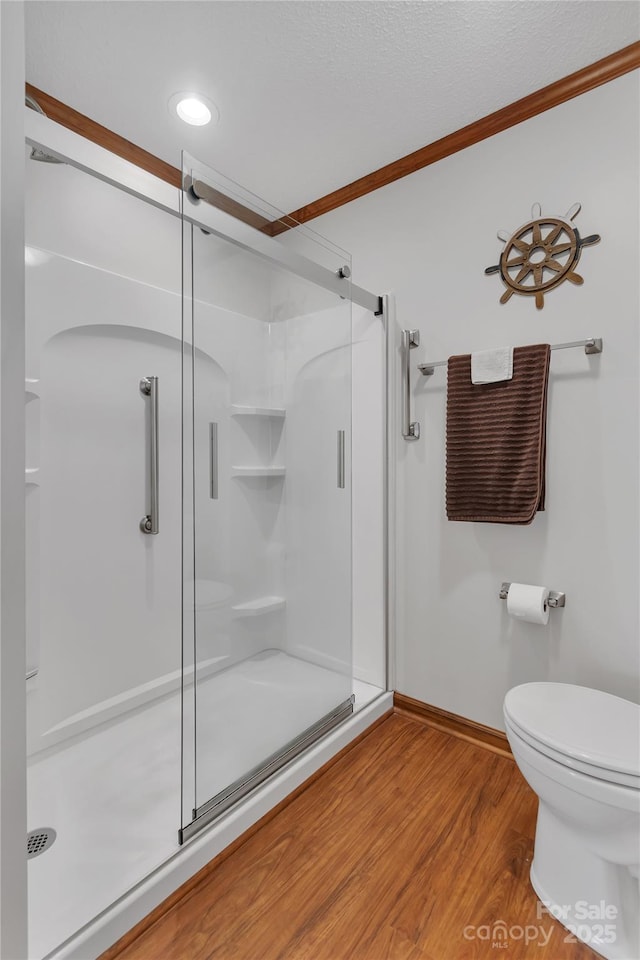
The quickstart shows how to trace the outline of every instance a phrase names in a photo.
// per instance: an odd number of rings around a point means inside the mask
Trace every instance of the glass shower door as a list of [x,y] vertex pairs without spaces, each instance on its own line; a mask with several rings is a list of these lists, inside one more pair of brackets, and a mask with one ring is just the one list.
[[[29,958],[48,956],[141,881],[176,852],[175,824],[180,811],[181,386],[180,225],[163,212],[70,165],[26,161],[25,357],[28,671],[27,676],[27,830],[36,838],[28,864]],[[140,522],[152,514],[156,535],[141,531]],[[154,382],[154,398],[141,390],[141,380]]]
[[[351,302],[291,272],[275,259],[258,254],[248,246],[184,221],[184,459],[183,840],[224,810],[352,711],[351,618]],[[247,239],[275,217],[270,211],[249,204],[238,188],[190,160],[185,177],[216,202],[254,217]],[[186,217],[208,201],[184,194]],[[332,253],[336,270],[345,264],[345,255]]]

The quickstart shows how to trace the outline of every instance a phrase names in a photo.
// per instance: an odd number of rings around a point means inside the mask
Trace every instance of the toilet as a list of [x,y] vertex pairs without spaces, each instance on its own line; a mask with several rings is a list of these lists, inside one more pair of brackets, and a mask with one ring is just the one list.
[[[640,705],[597,690],[563,683],[536,682],[520,685],[508,691],[504,703],[505,730],[516,761],[522,773],[539,798],[534,855],[530,873],[532,886],[548,912],[560,921],[573,936],[588,943],[592,949],[609,960],[637,960],[640,956]],[[546,912],[541,907],[539,924],[544,927]]]

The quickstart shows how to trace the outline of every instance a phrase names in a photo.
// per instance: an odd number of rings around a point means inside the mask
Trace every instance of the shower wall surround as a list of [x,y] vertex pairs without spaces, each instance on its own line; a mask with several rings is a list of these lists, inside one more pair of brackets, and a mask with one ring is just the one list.
[[[73,168],[26,162],[26,405],[28,821],[29,828],[51,825],[59,835],[49,851],[29,864],[29,952],[33,957],[97,955],[294,788],[391,704],[381,697],[386,670],[383,592],[383,330],[380,318],[283,270],[229,242],[188,227],[195,249],[184,261],[196,286],[184,312],[187,344],[192,316],[195,350],[183,345],[181,221]],[[356,694],[355,715],[174,856],[197,807],[203,810],[295,737],[351,699]],[[148,510],[149,400],[140,395],[140,379],[159,377],[159,536],[143,537],[138,524]],[[346,431],[345,486],[336,483],[336,431]],[[217,425],[217,488],[214,495],[210,421]],[[358,502],[352,551],[350,473]],[[195,466],[180,448],[189,444],[194,410]],[[88,888],[81,879],[89,865],[96,879]],[[195,525],[189,503],[190,489],[196,496]],[[182,428],[183,375],[187,400]],[[195,643],[186,623],[196,623]],[[352,413],[351,378],[357,391]],[[95,837],[88,853],[83,837]],[[106,922],[91,923],[104,910]]]
[[[59,728],[47,743],[75,731],[64,724],[95,704],[127,695],[131,687],[168,678],[180,668],[179,463],[180,224],[161,212],[71,168],[29,163],[26,212],[28,291],[28,378],[34,381],[34,400],[26,406],[29,419],[27,466],[38,470],[47,454],[40,441],[59,444],[61,431],[48,423],[41,429],[38,396],[42,362],[59,365],[45,380],[69,395],[57,405],[61,419],[73,412],[83,421],[73,425],[63,462],[51,451],[48,483],[40,489],[37,472],[27,478],[28,528],[35,548],[42,493],[63,499],[73,491],[53,490],[51,470],[77,455],[76,469],[87,474],[77,488],[86,491],[87,504],[67,504],[79,527],[96,521],[98,537],[119,518],[90,518],[96,493],[91,443],[124,442],[115,424],[92,422],[98,396],[111,389],[115,399],[125,393],[128,374],[137,408],[145,405],[135,396],[137,375],[154,374],[150,350],[167,369],[160,388],[163,420],[176,416],[169,442],[162,446],[162,539],[167,541],[166,562],[176,568],[164,571],[177,593],[165,592],[153,637],[138,624],[139,642],[131,646],[124,634],[112,633],[114,616],[130,616],[144,587],[128,569],[117,569],[105,550],[103,571],[82,568],[67,529],[65,511],[45,510],[47,522],[61,527],[42,539],[57,555],[41,559],[33,548],[27,573],[29,601],[28,661],[30,669],[42,669],[49,676],[47,702],[29,713],[31,748],[39,748],[39,732]],[[381,686],[384,676],[382,600],[369,604],[371,594],[379,598],[383,576],[381,495],[382,449],[381,367],[362,390],[371,360],[382,362],[380,321],[354,306],[354,374],[360,377],[360,389],[354,389],[354,433],[358,438],[353,481],[371,492],[354,511],[354,577],[360,589],[354,603],[354,672],[358,678]],[[217,363],[233,375],[237,398],[265,406],[268,375],[261,365],[267,343],[295,326],[296,317],[283,318],[283,325],[263,323],[270,309],[267,268],[212,239],[197,247],[198,297],[208,311],[213,343],[201,363]],[[117,372],[108,360],[118,326],[130,343],[139,339],[141,356],[135,371]],[[130,580],[131,610],[109,610],[109,576]],[[83,613],[86,639],[76,651],[77,634],[64,622]],[[39,640],[40,621],[58,625],[46,645]],[[142,512],[144,489],[138,484],[134,510]],[[306,361],[289,357],[289,378]],[[256,425],[244,420],[236,435],[241,439]],[[359,546],[358,530],[369,531],[366,544]],[[64,601],[70,590],[77,599],[73,609]],[[312,577],[322,579],[321,553],[317,554],[318,569]],[[233,549],[234,537],[225,536],[226,549]],[[312,352],[321,345],[310,341],[304,347]],[[39,601],[44,601],[41,617],[35,614]],[[145,577],[160,575],[148,568]],[[43,583],[41,566],[49,572]],[[109,225],[126,224],[126,231]],[[233,307],[232,324],[226,309]],[[40,359],[40,346],[49,343]]]
[[[632,700],[638,700],[638,486],[639,152],[640,82],[637,70],[336,210],[313,223],[357,255],[359,282],[395,292],[397,328],[420,328],[422,345],[411,353],[413,364],[500,345],[569,341],[590,336],[604,337],[604,354],[589,358],[577,349],[552,353],[548,421],[547,507],[528,528],[446,521],[444,511],[445,369],[428,378],[412,377],[414,416],[422,424],[419,442],[397,441],[397,691],[496,728],[502,728],[502,701],[507,688],[526,681],[553,680],[592,686]],[[603,239],[588,261],[589,279],[582,288],[565,283],[538,312],[531,298],[514,298],[504,307],[496,302],[495,281],[483,275],[486,264],[495,262],[496,230],[519,222],[533,202],[541,202],[545,212],[562,215],[576,199]],[[567,594],[566,609],[554,612],[546,628],[511,621],[498,597],[501,581],[548,583]]]

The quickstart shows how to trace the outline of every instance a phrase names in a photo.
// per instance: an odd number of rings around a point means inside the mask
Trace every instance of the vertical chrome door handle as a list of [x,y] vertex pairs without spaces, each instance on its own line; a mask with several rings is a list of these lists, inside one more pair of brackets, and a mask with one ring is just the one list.
[[345,431],[340,429],[337,433],[337,487],[341,489],[345,488]]
[[210,468],[210,498],[217,500],[219,495],[218,490],[218,422],[209,422],[209,446]]
[[411,422],[411,389],[410,366],[410,351],[420,344],[420,330],[408,330],[404,329],[402,335],[402,435],[405,440],[417,440],[420,436],[420,425],[417,421]]
[[139,385],[141,394],[150,399],[149,430],[148,444],[149,454],[149,513],[144,516],[140,522],[140,530],[146,534],[157,534],[159,530],[159,473],[158,450],[158,377],[146,377],[141,380]]

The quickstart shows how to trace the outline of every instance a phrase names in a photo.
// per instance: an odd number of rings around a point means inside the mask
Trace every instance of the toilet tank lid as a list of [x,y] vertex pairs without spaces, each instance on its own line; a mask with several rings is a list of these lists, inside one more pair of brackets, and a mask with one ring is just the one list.
[[599,767],[640,776],[640,705],[601,691],[570,684],[550,682],[532,682],[515,687],[506,694],[504,705],[505,715],[534,738],[560,752]]

